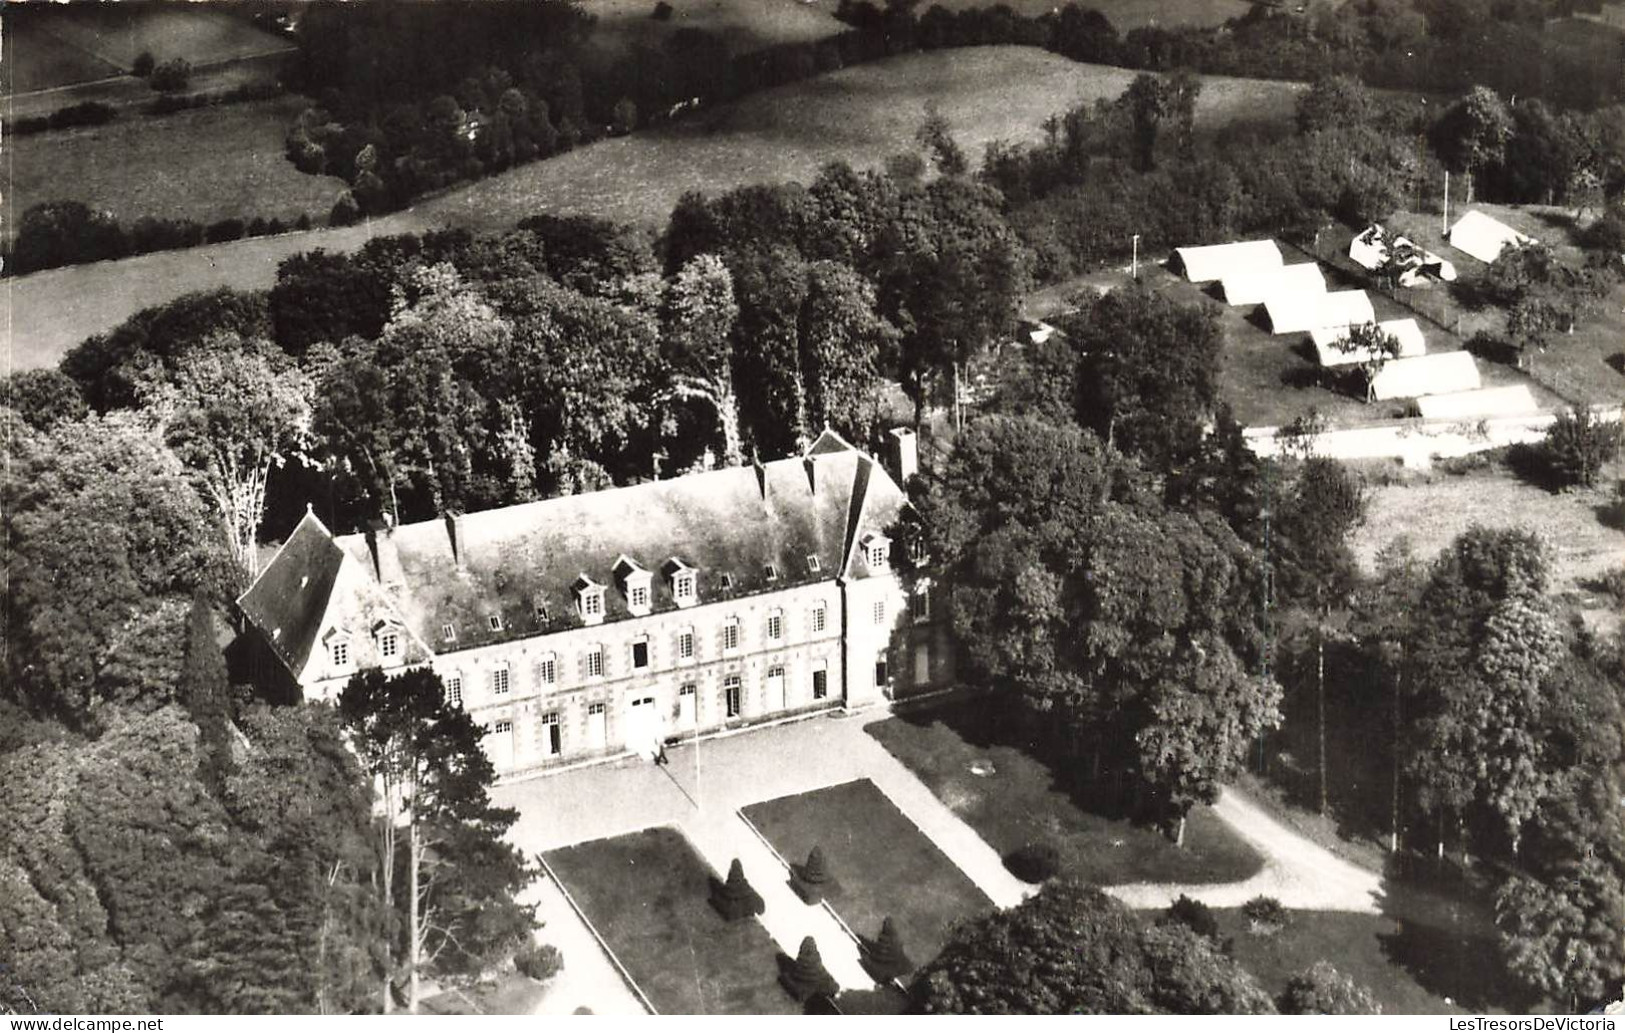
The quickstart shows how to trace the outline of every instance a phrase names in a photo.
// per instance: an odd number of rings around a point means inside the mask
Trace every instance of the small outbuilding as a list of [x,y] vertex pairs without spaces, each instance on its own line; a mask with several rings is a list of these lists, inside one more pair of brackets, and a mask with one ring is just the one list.
[[1325,327],[1344,327],[1377,321],[1374,309],[1365,291],[1349,290],[1316,294],[1284,293],[1273,295],[1264,302],[1266,319],[1272,334],[1302,333]]
[[1319,266],[1314,263],[1301,263],[1293,265],[1228,273],[1221,279],[1221,289],[1224,300],[1231,305],[1248,305],[1259,304],[1278,293],[1284,294],[1295,293],[1309,295],[1326,294],[1326,285]]
[[1506,416],[1530,415],[1539,411],[1539,404],[1525,384],[1422,396],[1416,400],[1419,415],[1426,419],[1473,419]]
[[1474,356],[1464,351],[1454,351],[1393,360],[1383,366],[1371,383],[1371,397],[1378,401],[1478,390],[1482,384]]
[[1171,265],[1174,271],[1183,275],[1191,283],[1203,283],[1220,280],[1226,276],[1257,270],[1278,269],[1284,264],[1279,248],[1274,241],[1268,239],[1213,245],[1176,248]]
[[1466,213],[1450,230],[1449,239],[1452,246],[1481,261],[1491,263],[1497,260],[1508,246],[1520,247],[1539,242],[1534,239],[1479,211],[1473,210]]
[[[1326,367],[1367,361],[1371,357],[1363,351],[1344,351],[1337,347],[1338,342],[1350,337],[1352,326],[1317,327],[1309,332],[1320,366]],[[1396,338],[1400,348],[1398,358],[1409,358],[1426,354],[1425,336],[1414,319],[1385,320],[1377,324],[1380,330]]]

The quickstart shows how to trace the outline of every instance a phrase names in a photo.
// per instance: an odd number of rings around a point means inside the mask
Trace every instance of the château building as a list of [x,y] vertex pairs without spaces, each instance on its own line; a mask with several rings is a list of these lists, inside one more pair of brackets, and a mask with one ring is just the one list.
[[914,473],[916,441],[908,430],[891,432],[892,472],[827,429],[803,456],[336,537],[309,512],[238,603],[274,676],[307,700],[333,700],[358,669],[432,666],[449,693],[486,731],[485,748],[501,774],[629,752],[649,752],[662,741],[823,708],[857,708],[952,680],[953,657],[926,566],[896,531],[906,498],[898,483]]

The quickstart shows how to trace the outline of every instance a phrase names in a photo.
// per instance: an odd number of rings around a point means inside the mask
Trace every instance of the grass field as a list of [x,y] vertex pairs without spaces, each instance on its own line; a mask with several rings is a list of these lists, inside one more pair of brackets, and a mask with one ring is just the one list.
[[994,701],[978,699],[908,712],[866,729],[1002,856],[1030,842],[1052,842],[1062,855],[1061,872],[1101,885],[1145,882],[1221,883],[1245,879],[1261,869],[1262,859],[1204,806],[1192,809],[1183,850],[1157,831],[1087,810],[1070,790],[1060,772],[1020,749],[989,739]]
[[7,11],[6,65],[16,59],[11,89],[21,92],[62,86],[128,71],[139,54],[150,51],[158,62],[182,57],[196,66],[225,62],[288,48],[290,43],[220,9],[198,4],[102,4],[43,5],[19,14],[15,7]]
[[[1231,19],[1245,15],[1252,5],[1248,0],[1090,0],[1084,6],[1096,9],[1105,15],[1120,33],[1143,26],[1156,25],[1168,28],[1188,26],[1206,27],[1219,25]],[[1042,16],[1062,5],[1055,0],[1003,0],[1017,14],[1028,16]],[[988,6],[983,0],[932,0],[951,10]]]
[[828,902],[854,932],[863,937],[878,937],[883,919],[892,917],[912,961],[921,966],[940,953],[956,920],[977,918],[993,910],[992,902],[870,781],[860,780],[807,793],[751,805],[743,811],[781,855],[792,863],[803,863],[814,846],[820,846],[842,891]]
[[[104,125],[23,136],[11,142],[11,203],[18,214],[45,200],[80,200],[111,211],[128,226],[141,216],[194,219],[205,223],[228,217],[279,217],[288,222],[305,213],[321,223],[345,185],[340,179],[301,174],[282,155],[286,128],[307,103],[302,97],[292,96],[180,112],[159,118],[131,117]],[[204,138],[209,142],[206,155],[197,146]]]
[[673,10],[671,18],[658,22],[651,17],[656,0],[584,0],[578,6],[599,20],[592,40],[605,48],[662,45],[674,32],[685,28],[698,29],[723,37],[735,54],[782,43],[816,41],[845,31],[847,27],[833,17],[835,2],[826,0],[668,0]]
[[[996,47],[910,55],[845,70],[761,94],[652,132],[615,138],[469,185],[363,226],[193,249],[183,255],[155,255],[43,273],[11,281],[0,310],[0,326],[10,314],[16,368],[53,365],[69,347],[144,308],[190,291],[226,286],[269,288],[279,259],[306,249],[351,249],[372,234],[415,232],[451,224],[481,230],[505,230],[527,215],[543,211],[589,213],[659,227],[682,192],[696,188],[714,193],[745,184],[809,178],[827,161],[842,159],[867,167],[912,144],[925,101],[933,97],[973,156],[992,138],[1035,139],[1043,117],[1083,100],[1118,95],[1134,75],[1127,70],[1084,65],[1032,48]],[[1290,116],[1299,84],[1213,78],[1202,94],[1201,117],[1211,127],[1240,119]]]
[[726,923],[707,902],[713,873],[676,829],[657,828],[548,852],[546,858],[582,910],[647,997],[661,1014],[795,1014],[800,1012],[777,983],[776,948],[765,929],[755,920]]

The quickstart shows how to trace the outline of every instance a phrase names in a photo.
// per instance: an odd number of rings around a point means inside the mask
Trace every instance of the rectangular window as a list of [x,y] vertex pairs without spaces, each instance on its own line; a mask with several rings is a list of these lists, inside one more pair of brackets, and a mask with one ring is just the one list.
[[723,627],[723,647],[726,652],[739,649],[740,631],[738,619],[730,619]]
[[332,664],[341,667],[348,664],[350,658],[348,641],[336,641],[330,644],[330,652]]
[[915,594],[913,615],[915,623],[924,623],[929,621],[931,617],[931,592],[929,584],[918,588]]
[[720,583],[723,590],[732,590],[733,584],[731,574],[723,573],[720,577]]
[[677,643],[678,660],[692,660],[694,656],[694,635],[692,631],[686,629],[678,634]]
[[883,658],[876,661],[875,668],[875,685],[878,687],[886,687],[889,683],[889,673],[886,659]]
[[460,676],[452,676],[445,680],[446,699],[451,706],[462,707],[462,680]]
[[514,728],[511,720],[498,720],[493,727],[496,734],[510,734]]
[[824,604],[820,603],[812,609],[812,630],[815,634],[825,632],[827,620],[827,612]]
[[827,669],[821,667],[813,671],[812,691],[813,700],[821,700],[826,698],[828,689]]
[[778,572],[776,566],[772,564],[768,564],[764,566],[763,571],[765,580],[769,582],[776,581],[778,576]]
[[556,683],[556,658],[550,653],[537,661],[535,672],[538,685],[551,685]]
[[562,742],[560,716],[557,712],[543,715],[540,719],[540,731],[543,751],[548,756],[555,757],[560,755],[562,751]]
[[537,602],[534,607],[534,615],[538,623],[545,624],[549,621],[549,612],[545,603],[541,602]]
[[604,676],[604,658],[602,646],[594,648],[587,652],[585,660],[587,676],[594,678]]
[[695,596],[695,582],[693,574],[678,574],[673,580],[673,594],[675,599],[682,602],[692,601]]
[[583,596],[582,602],[584,615],[591,617],[601,615],[603,611],[603,599],[601,594],[597,592],[591,592]]
[[488,626],[490,631],[495,632],[500,632],[503,626],[501,617],[498,615],[488,615]]
[[502,667],[491,671],[491,687],[494,695],[504,695],[508,693],[510,688],[510,673],[508,667]]
[[742,685],[740,675],[731,675],[726,678],[724,683],[725,705],[725,715],[730,718],[738,717],[741,712]]
[[775,611],[767,618],[766,630],[768,641],[780,641],[783,636],[783,620],[781,612]]
[[632,665],[634,669],[643,669],[649,667],[649,645],[647,639],[639,639],[632,644]]
[[394,660],[399,656],[400,648],[399,635],[395,631],[385,632],[379,636],[379,649],[383,660]]
[[820,573],[821,569],[821,564],[818,555],[808,555],[806,558],[807,567],[809,572],[815,574]]
[[886,618],[886,605],[884,600],[877,600],[873,603],[872,610],[872,620],[875,625],[884,625]]
[[629,608],[634,609],[647,609],[649,605],[649,588],[645,586],[631,587],[629,594]]
[[441,628],[443,640],[448,642],[455,641],[456,636],[454,624],[444,623]]
[[869,547],[867,561],[869,566],[874,569],[883,569],[887,566],[888,558],[888,550],[886,545],[878,543]]

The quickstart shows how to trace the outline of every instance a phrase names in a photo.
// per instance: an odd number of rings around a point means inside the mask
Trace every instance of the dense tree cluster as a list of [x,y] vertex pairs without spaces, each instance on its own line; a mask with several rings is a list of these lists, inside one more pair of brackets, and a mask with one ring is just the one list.
[[1269,997],[1251,976],[1209,941],[1182,925],[1143,926],[1127,907],[1097,889],[1069,880],[1054,882],[1018,906],[958,927],[938,958],[920,971],[912,984],[914,1009],[935,1014],[1270,1014],[1275,1010]]

